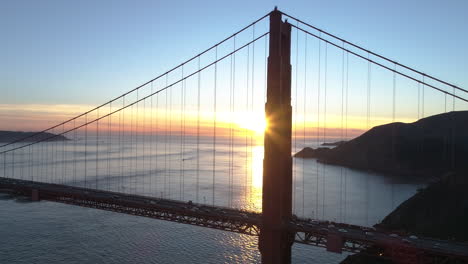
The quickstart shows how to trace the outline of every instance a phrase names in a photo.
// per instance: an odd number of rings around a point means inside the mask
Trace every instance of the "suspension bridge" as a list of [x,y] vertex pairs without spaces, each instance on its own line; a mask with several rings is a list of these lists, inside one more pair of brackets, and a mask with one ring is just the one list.
[[[34,200],[46,200],[258,236],[263,263],[290,263],[293,242],[322,247],[333,252],[359,252],[373,247],[381,257],[400,263],[435,263],[439,261],[454,261],[462,263],[468,262],[468,244],[414,236],[372,227],[382,216],[371,217],[372,211],[369,182],[359,187],[365,195],[362,199],[363,209],[349,208],[351,178],[349,169],[332,167],[315,161],[311,163],[291,156],[306,146],[317,147],[332,140],[348,141],[375,126],[398,121],[411,122],[435,114],[467,109],[466,90],[361,47],[275,9],[232,35],[157,77],[99,106],[42,131],[25,135],[0,146],[0,186],[2,190],[29,196]],[[392,184],[390,197],[392,210],[396,205]],[[325,202],[329,199],[335,200],[332,208]]]

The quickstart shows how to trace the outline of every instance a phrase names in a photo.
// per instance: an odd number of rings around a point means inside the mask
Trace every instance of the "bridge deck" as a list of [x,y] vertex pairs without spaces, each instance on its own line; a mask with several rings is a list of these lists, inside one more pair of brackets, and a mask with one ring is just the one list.
[[[76,187],[6,178],[0,177],[0,191],[10,190],[18,194],[30,196],[33,190],[38,190],[40,199],[123,213],[183,223],[251,235],[259,235],[261,227],[261,214],[259,213],[221,207],[196,204],[164,199]],[[351,225],[312,220],[295,219],[289,223],[289,228],[295,235],[295,241],[299,243],[323,247],[336,252],[346,251],[351,252],[358,252],[371,246],[375,246],[382,249],[382,253],[391,255],[408,253],[414,255],[418,255],[446,257],[461,259],[468,261],[468,244],[425,238],[412,239],[407,236],[396,235],[385,231]]]

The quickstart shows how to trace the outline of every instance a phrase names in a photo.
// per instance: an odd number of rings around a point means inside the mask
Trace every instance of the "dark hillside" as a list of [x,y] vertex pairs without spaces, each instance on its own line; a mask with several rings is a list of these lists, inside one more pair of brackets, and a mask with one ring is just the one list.
[[314,149],[306,148],[297,153],[294,157],[311,158],[318,158],[321,162],[345,166],[359,169],[372,170],[392,174],[422,176],[438,176],[448,171],[468,169],[468,111],[457,111],[436,115],[421,119],[413,123],[392,123],[375,127],[358,137],[342,144],[332,149]]

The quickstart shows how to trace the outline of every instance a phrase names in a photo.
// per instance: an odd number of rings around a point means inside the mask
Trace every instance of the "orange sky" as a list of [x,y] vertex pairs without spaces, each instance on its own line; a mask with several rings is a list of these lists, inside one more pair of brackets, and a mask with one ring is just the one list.
[[[132,131],[136,129],[142,133],[163,132],[169,130],[178,133],[185,129],[185,135],[196,135],[198,130],[197,122],[198,116],[196,112],[186,112],[182,116],[180,111],[173,110],[169,113],[165,110],[140,112],[138,116],[128,108],[124,111],[113,114],[110,121],[107,117],[99,121],[99,131],[107,131],[110,127],[112,131]],[[50,127],[93,108],[90,105],[15,105],[0,104],[0,130],[29,131],[38,131]],[[216,117],[217,136],[229,136],[232,127],[235,136],[251,135],[257,137],[262,137],[265,124],[262,112],[249,113],[245,112],[237,112],[232,116],[227,112],[217,112]],[[360,116],[348,116],[347,120],[342,117],[330,114],[327,118],[325,127],[323,116],[320,122],[320,137],[340,138],[347,134],[349,139],[362,134],[367,128],[367,118]],[[200,112],[200,126],[199,130],[201,135],[213,136],[214,116],[212,112]],[[310,117],[305,124],[306,137],[315,137],[317,133],[317,120]],[[294,134],[298,137],[304,137],[304,121],[302,116],[297,116],[293,125]],[[389,117],[373,117],[370,121],[370,127],[391,122]],[[86,118],[82,117],[66,125],[63,129],[67,130],[84,123]],[[87,115],[87,121],[97,118],[97,111]],[[109,113],[111,109],[107,108],[107,111],[101,109],[99,116]],[[397,120],[404,122],[412,122],[416,120],[407,118]],[[61,127],[52,132],[61,132],[63,128]],[[89,127],[96,128],[96,124],[89,124]],[[340,129],[346,127],[347,121],[347,130]]]

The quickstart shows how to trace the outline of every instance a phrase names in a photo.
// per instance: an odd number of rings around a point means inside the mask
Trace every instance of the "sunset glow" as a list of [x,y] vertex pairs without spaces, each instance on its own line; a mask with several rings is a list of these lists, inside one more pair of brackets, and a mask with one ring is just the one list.
[[[220,137],[229,137],[231,128],[234,130],[234,137],[253,136],[260,141],[268,124],[262,111],[246,112],[220,112],[216,114],[216,125],[213,121],[215,115],[211,112],[201,112],[199,123],[197,112],[187,112],[182,116],[180,111],[174,110],[170,113],[162,109],[154,109],[152,113],[148,110],[137,115],[128,108],[115,114],[110,119],[106,117],[99,121],[101,131],[110,130],[114,132],[123,131],[137,131],[142,134],[155,133],[162,133],[171,129],[180,130],[182,121],[185,126],[185,135],[195,135],[199,132],[203,136],[214,136],[214,126],[216,126],[216,135]],[[10,105],[2,104],[0,109],[4,114],[2,118],[4,125],[1,129],[23,131],[38,131],[64,121],[93,108],[87,105]],[[294,116],[292,127],[296,137],[303,137],[304,129],[307,137],[314,137],[318,135],[322,138],[340,138],[344,135],[348,138],[353,138],[368,130],[365,116],[349,116],[344,120],[341,115],[329,114],[325,125],[323,116],[319,121],[315,115],[308,115],[305,123],[302,115]],[[74,125],[78,126],[84,124],[85,120],[90,121],[98,117],[97,112],[93,112],[84,117],[79,118],[65,126],[65,130],[72,129]],[[369,128],[392,122],[391,118],[384,116],[376,116],[370,119]],[[415,122],[417,118],[407,117],[400,117],[395,121],[408,123]],[[100,111],[100,117],[109,112]],[[62,131],[62,126],[55,132]],[[112,112],[118,109],[114,106]],[[135,121],[139,123],[135,127]],[[95,123],[89,125],[94,127]]]
[[247,129],[256,133],[256,134],[263,135],[264,132],[267,127],[267,121],[262,113],[254,113],[244,112],[246,113],[240,112],[242,113],[238,113],[236,119],[235,123],[241,128]]

